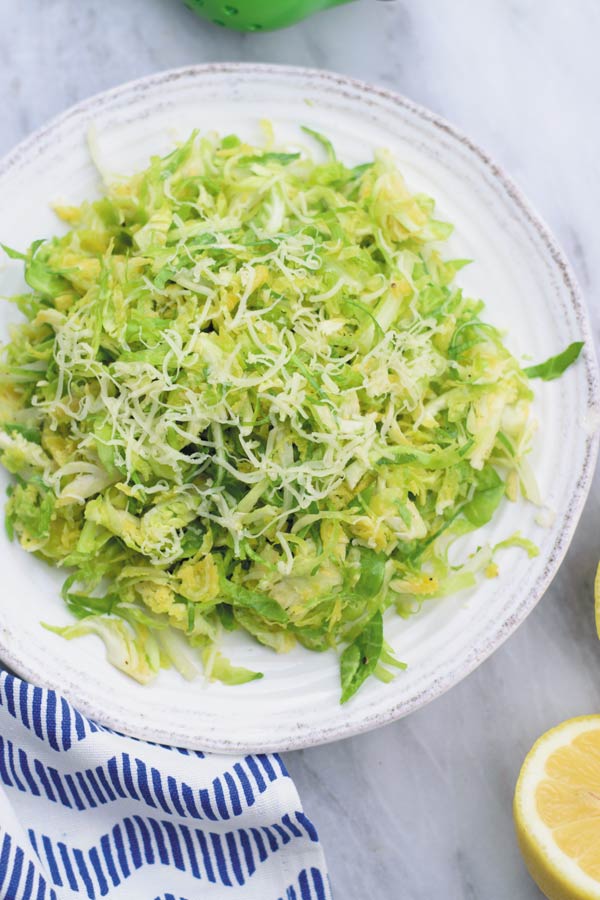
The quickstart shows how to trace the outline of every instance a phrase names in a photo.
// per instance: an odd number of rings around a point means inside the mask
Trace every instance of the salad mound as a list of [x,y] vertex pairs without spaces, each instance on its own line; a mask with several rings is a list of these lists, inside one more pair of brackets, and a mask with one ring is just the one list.
[[384,639],[382,614],[389,606],[408,617],[425,601],[474,585],[479,574],[495,575],[494,549],[486,546],[459,565],[448,560],[452,540],[487,523],[504,497],[538,496],[526,456],[532,435],[529,377],[507,349],[498,330],[481,319],[483,302],[466,297],[453,281],[466,260],[444,258],[441,247],[452,226],[437,219],[432,198],[410,192],[388,153],[353,168],[341,163],[327,139],[305,128],[315,153],[251,146],[236,136],[194,135],[167,157],[153,158],[145,172],[110,182],[102,199],[56,210],[71,229],[63,236],[35,242],[26,254],[5,250],[23,261],[30,292],[13,299],[27,321],[12,328],[0,368],[0,459],[14,477],[6,509],[7,530],[27,550],[68,571],[62,594],[77,623],[53,629],[67,638],[94,632],[104,640],[110,662],[143,683],[171,664],[190,679],[203,667],[207,677],[235,685],[261,676],[231,663],[222,652],[222,632],[240,628],[278,653],[298,643],[314,651],[339,650],[343,702],[372,674],[387,682],[400,666]]

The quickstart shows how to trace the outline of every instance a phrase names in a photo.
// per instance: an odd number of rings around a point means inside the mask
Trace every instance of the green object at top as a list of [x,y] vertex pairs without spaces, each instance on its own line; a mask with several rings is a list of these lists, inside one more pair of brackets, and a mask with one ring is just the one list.
[[195,12],[216,24],[239,31],[252,31],[273,30],[290,26],[314,13],[352,0],[185,0],[187,6]]

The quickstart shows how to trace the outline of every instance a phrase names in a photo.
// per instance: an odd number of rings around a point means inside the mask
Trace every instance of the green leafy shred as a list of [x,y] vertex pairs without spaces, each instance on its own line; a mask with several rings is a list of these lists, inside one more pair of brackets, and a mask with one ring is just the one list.
[[573,342],[563,351],[559,354],[551,357],[542,363],[529,367],[525,368],[524,371],[529,378],[538,378],[548,381],[553,380],[561,376],[565,370],[577,360],[584,346],[584,342]]
[[328,139],[306,127],[317,152],[251,146],[236,136],[194,135],[168,156],[153,158],[145,172],[114,181],[100,200],[56,209],[71,230],[60,237],[35,242],[26,254],[4,248],[23,267],[31,293],[13,299],[27,320],[13,328],[0,363],[0,460],[16,478],[7,501],[6,528],[26,549],[69,572],[63,598],[79,622],[56,631],[68,639],[91,632],[103,638],[111,663],[144,683],[171,664],[188,679],[204,668],[207,677],[236,685],[261,676],[231,664],[220,652],[222,632],[239,628],[278,653],[298,643],[315,651],[340,648],[343,703],[373,674],[386,682],[400,666],[383,638],[383,612],[390,607],[407,616],[427,600],[471,585],[493,563],[490,549],[451,567],[447,548],[457,537],[489,522],[503,498],[536,491],[527,456],[533,431],[528,377],[554,377],[574,360],[581,347],[524,371],[505,346],[500,331],[481,320],[483,303],[465,296],[453,279],[467,261],[445,259],[440,246],[452,227],[436,217],[432,198],[410,192],[389,154],[381,152],[370,162],[350,169],[340,161]]
[[341,703],[345,703],[358,689],[368,676],[375,671],[383,648],[383,622],[381,610],[377,610],[365,625],[353,642],[348,645],[341,655],[341,684],[342,688]]

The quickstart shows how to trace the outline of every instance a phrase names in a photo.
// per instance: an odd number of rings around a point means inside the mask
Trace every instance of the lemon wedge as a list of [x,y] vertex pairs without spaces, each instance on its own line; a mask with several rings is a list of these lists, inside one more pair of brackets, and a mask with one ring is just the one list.
[[549,731],[538,740],[526,758],[517,783],[514,802],[514,815],[518,842],[530,873],[544,894],[551,900],[600,900],[600,714],[569,720]]

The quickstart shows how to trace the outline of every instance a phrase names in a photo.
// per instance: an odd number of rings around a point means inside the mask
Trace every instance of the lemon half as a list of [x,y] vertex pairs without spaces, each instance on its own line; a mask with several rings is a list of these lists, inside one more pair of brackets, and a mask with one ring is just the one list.
[[600,639],[600,563],[598,564],[594,584],[595,613],[595,622],[598,636]]
[[600,900],[600,716],[587,716],[566,721],[540,738],[525,759],[515,791],[514,812],[518,842],[530,873],[544,894],[551,900]]

